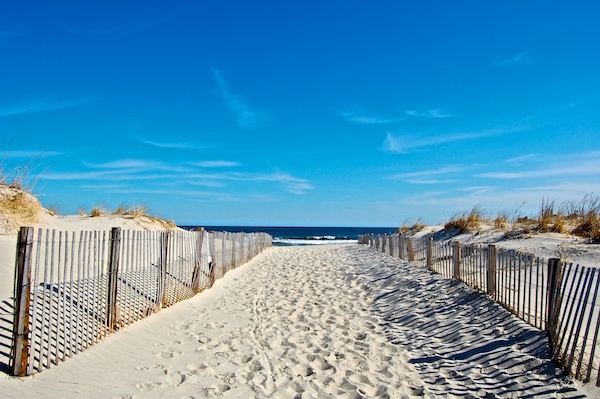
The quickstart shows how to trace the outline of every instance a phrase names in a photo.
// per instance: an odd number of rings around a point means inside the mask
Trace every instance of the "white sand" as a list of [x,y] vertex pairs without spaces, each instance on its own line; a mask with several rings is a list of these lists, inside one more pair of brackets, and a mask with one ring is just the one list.
[[445,280],[425,270],[357,245],[270,248],[243,267],[229,273],[211,289],[126,328],[86,351],[59,365],[34,376],[21,379],[6,377],[0,380],[1,398],[73,398],[77,397],[96,398],[340,398],[481,397],[584,397],[584,393],[567,384],[548,359],[549,352],[544,335],[521,322],[493,303],[452,280]]
[[[12,334],[13,302],[15,260],[18,229],[13,221],[1,219],[0,224],[0,372],[7,370]],[[114,227],[119,227],[123,229],[156,231],[166,229],[161,222],[154,218],[111,215],[97,217],[70,215],[72,216],[52,216],[45,211],[40,214],[38,221],[32,227],[36,228],[53,229],[67,231],[78,231],[82,230],[91,231],[97,230],[102,231],[107,231]]]

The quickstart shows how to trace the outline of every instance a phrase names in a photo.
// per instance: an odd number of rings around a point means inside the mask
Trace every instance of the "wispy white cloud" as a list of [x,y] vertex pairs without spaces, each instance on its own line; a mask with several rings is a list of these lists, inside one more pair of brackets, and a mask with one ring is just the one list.
[[510,66],[526,64],[531,62],[531,58],[529,56],[530,52],[531,51],[527,50],[514,55],[510,57],[499,61],[495,63],[496,65],[501,66]]
[[41,157],[54,156],[61,155],[61,152],[53,151],[47,151],[25,150],[7,150],[9,151],[0,152],[0,158],[4,158],[9,159],[14,158],[18,158],[37,159]]
[[444,180],[438,179],[408,179],[407,178],[406,183],[417,185],[439,184],[445,184],[454,183],[458,181],[457,179],[448,179]]
[[0,117],[4,117],[49,111],[74,107],[84,105],[92,102],[94,100],[88,99],[73,99],[71,100],[60,100],[56,101],[48,100],[33,100],[16,104],[0,106]]
[[201,167],[206,168],[223,168],[240,166],[241,164],[238,162],[230,161],[219,160],[215,161],[209,161],[191,162],[190,164],[192,165]]
[[284,173],[273,173],[273,174],[257,176],[249,179],[259,181],[271,181],[280,183],[287,191],[293,194],[300,195],[306,194],[306,193],[314,188],[307,180],[295,177],[291,175]]
[[537,153],[533,153],[529,154],[526,154],[511,158],[504,161],[504,162],[508,163],[512,163],[519,164],[523,162],[524,161],[533,159],[537,158],[541,155]]
[[242,97],[234,94],[230,91],[226,82],[222,76],[221,70],[213,70],[213,73],[218,86],[220,95],[224,98],[224,106],[234,113],[237,125],[242,128],[247,129],[252,129],[257,127],[257,117],[256,112],[251,109],[246,103]]
[[169,149],[188,149],[192,150],[199,149],[205,149],[210,148],[210,146],[194,145],[195,144],[185,143],[162,142],[151,141],[149,140],[139,140],[142,142],[149,145],[160,148]]
[[60,181],[79,181],[96,182],[94,184],[118,184],[125,182],[145,181],[155,186],[159,183],[170,182],[174,186],[192,186],[223,187],[227,186],[226,182],[271,182],[276,183],[286,191],[296,195],[303,195],[315,188],[305,179],[299,178],[287,173],[277,172],[264,174],[243,172],[199,173],[199,166],[215,168],[220,167],[229,167],[238,166],[238,162],[224,161],[213,161],[197,162],[196,165],[189,163],[184,165],[174,164],[151,160],[137,159],[122,159],[104,163],[84,163],[88,170],[68,172],[51,172],[44,175],[42,179]]
[[475,192],[479,193],[490,190],[495,189],[495,186],[471,186],[467,187],[464,187],[457,189],[458,191],[471,192]]
[[448,166],[443,168],[425,170],[416,172],[412,172],[397,174],[390,177],[393,179],[425,179],[430,177],[448,174],[455,173],[462,171],[467,168],[463,166]]
[[476,131],[451,133],[443,135],[429,135],[425,134],[411,135],[401,135],[388,132],[383,144],[385,151],[395,153],[406,153],[413,149],[434,146],[446,143],[467,140],[471,140],[486,137],[512,133],[527,130],[526,126],[505,127],[501,126],[495,128]]
[[122,159],[105,163],[97,164],[84,162],[85,166],[95,169],[100,169],[117,170],[123,172],[154,172],[158,171],[179,172],[190,172],[191,169],[177,165],[163,162],[141,159]]
[[413,110],[409,110],[404,113],[411,117],[433,119],[436,118],[449,118],[453,117],[453,115],[441,109],[437,108],[433,109],[424,111]]
[[502,171],[490,172],[478,174],[477,177],[501,179],[522,179],[527,178],[550,177],[575,176],[581,176],[600,175],[600,160],[589,160],[585,161],[582,161],[575,164],[569,163],[563,166],[542,168],[536,169],[510,172]]
[[137,21],[116,26],[96,29],[85,29],[63,26],[63,28],[74,33],[83,35],[97,40],[108,41],[114,40],[127,37],[141,33],[154,27],[180,14],[182,10],[151,20],[141,21]]
[[387,124],[399,121],[397,119],[375,115],[370,114],[363,109],[359,108],[353,108],[344,110],[337,113],[348,121],[352,123],[361,124]]

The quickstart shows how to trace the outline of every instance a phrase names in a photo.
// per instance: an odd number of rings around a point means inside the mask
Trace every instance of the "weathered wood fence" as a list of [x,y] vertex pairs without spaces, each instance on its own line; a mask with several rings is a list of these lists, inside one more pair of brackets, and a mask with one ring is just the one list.
[[229,270],[242,265],[271,244],[271,237],[264,233],[238,233],[174,230],[153,232],[124,230],[67,232],[23,227],[19,232],[15,278],[15,316],[13,326],[13,340],[10,357],[10,368],[13,375],[24,376],[39,372],[84,350],[112,332],[173,304],[191,297],[209,287]]
[[554,358],[571,377],[600,386],[600,343],[598,337],[600,329],[600,301],[597,300],[600,286],[600,270],[552,259],[547,260],[528,254],[487,245],[463,244],[459,242],[437,242],[430,238],[415,238],[399,235],[361,235],[358,242],[395,257],[423,266],[445,277],[458,279],[475,290],[485,293],[492,299],[532,326],[547,331]]

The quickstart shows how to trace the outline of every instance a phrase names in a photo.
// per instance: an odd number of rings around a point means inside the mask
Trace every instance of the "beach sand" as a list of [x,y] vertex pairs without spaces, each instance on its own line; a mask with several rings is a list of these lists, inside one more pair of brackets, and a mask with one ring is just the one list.
[[549,359],[550,355],[545,335],[520,321],[482,295],[473,293],[461,284],[432,274],[424,268],[411,265],[358,244],[310,247],[271,247],[239,269],[229,272],[210,289],[189,300],[175,305],[122,330],[84,352],[40,374],[21,379],[4,376],[0,381],[2,398],[76,398],[328,398],[547,397],[577,398],[586,396],[580,385],[571,385]]

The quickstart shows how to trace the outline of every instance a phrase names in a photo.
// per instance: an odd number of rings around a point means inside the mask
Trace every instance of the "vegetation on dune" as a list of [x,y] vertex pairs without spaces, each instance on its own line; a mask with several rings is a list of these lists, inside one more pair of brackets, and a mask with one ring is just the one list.
[[484,216],[482,208],[478,205],[477,205],[468,212],[455,213],[450,219],[444,226],[446,230],[456,230],[460,233],[473,233],[480,227],[481,223],[488,220]]
[[[92,217],[96,217],[112,215],[132,218],[133,219],[145,219],[151,222],[160,224],[166,229],[172,229],[176,227],[176,224],[172,221],[149,215],[148,207],[142,204],[130,205],[123,203],[114,210],[112,211],[107,210],[104,205],[97,205],[93,207],[89,215]],[[87,215],[83,207],[81,207],[77,213],[81,216],[85,216]]]
[[0,215],[2,216],[3,222],[14,227],[21,225],[35,223],[38,219],[40,214],[43,209],[38,199],[33,196],[26,187],[26,182],[32,170],[30,161],[24,165],[15,167],[8,171],[4,160],[0,165]]
[[398,228],[397,233],[403,235],[409,235],[414,234],[424,229],[426,226],[423,222],[423,218],[419,218],[409,227],[408,222],[404,222],[402,226]]
[[[580,200],[558,203],[554,199],[545,198],[541,200],[538,212],[532,216],[524,216],[519,214],[518,210],[510,217],[508,212],[501,211],[491,218],[487,218],[480,205],[475,206],[469,211],[455,213],[444,226],[446,230],[453,230],[460,234],[467,233],[477,233],[483,225],[491,225],[506,232],[507,238],[522,234],[551,233],[570,234],[589,239],[593,242],[600,240],[600,197],[593,194],[589,194]],[[399,229],[399,233],[410,233],[410,229],[405,225]]]
[[16,226],[34,223],[38,220],[39,216],[42,211],[42,207],[39,201],[29,193],[24,190],[0,184],[0,214],[6,223]]

